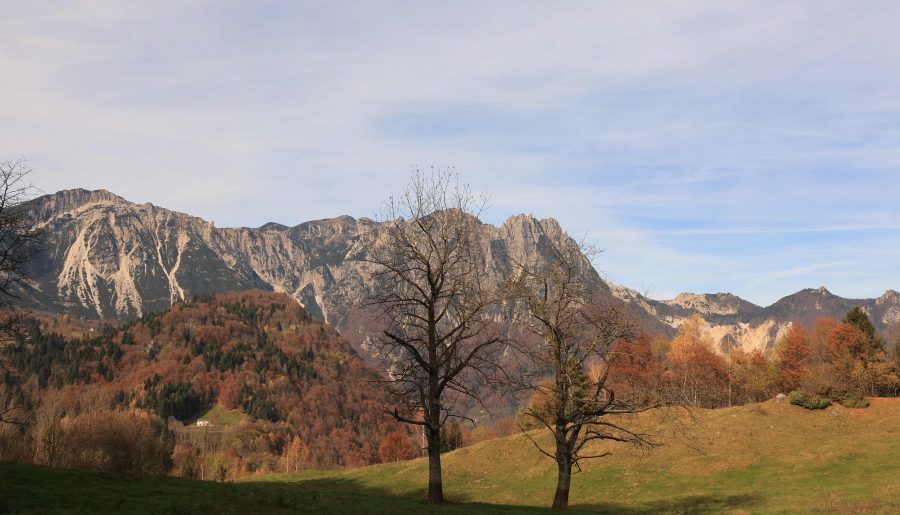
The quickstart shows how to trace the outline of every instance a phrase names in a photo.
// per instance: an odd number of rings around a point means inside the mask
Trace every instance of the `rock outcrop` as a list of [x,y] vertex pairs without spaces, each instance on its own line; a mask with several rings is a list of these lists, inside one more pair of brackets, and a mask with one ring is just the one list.
[[[313,314],[341,330],[352,341],[360,345],[365,337],[355,312],[372,293],[366,244],[379,242],[380,224],[370,219],[346,216],[303,223],[293,227],[270,223],[258,228],[219,228],[200,218],[147,204],[135,204],[109,192],[74,189],[40,197],[30,203],[33,224],[45,232],[44,249],[30,267],[30,279],[23,292],[25,302],[35,308],[56,312],[69,312],[92,318],[125,320],[164,309],[176,301],[198,294],[250,289],[269,290],[288,294]],[[669,301],[654,300],[626,287],[606,283],[591,269],[600,290],[629,304],[646,331],[673,333],[683,320],[699,312],[723,351],[736,346],[748,349],[769,347],[791,322],[811,323],[820,316],[840,317],[856,304],[869,312],[878,330],[900,322],[900,293],[890,290],[878,299],[840,299],[823,288],[804,290],[763,308],[727,293],[707,294],[684,293]],[[489,286],[498,287],[513,270],[510,255],[538,261],[546,244],[568,237],[556,221],[517,214],[500,225],[478,224],[478,237]]]
[[[285,293],[297,300],[313,315],[346,332],[354,332],[353,312],[371,296],[370,265],[366,260],[366,244],[379,241],[380,224],[367,218],[357,219],[348,216],[308,222],[292,227],[271,223],[258,228],[217,228],[203,219],[146,204],[134,204],[106,191],[68,190],[36,199],[32,204],[33,224],[45,232],[45,247],[30,269],[30,281],[23,295],[33,307],[56,312],[72,312],[87,317],[107,319],[129,319],[166,308],[174,302],[201,293],[211,293],[254,288]],[[488,286],[497,288],[513,270],[510,255],[530,260],[540,259],[546,243],[568,237],[556,221],[517,214],[498,227],[479,223],[477,236],[484,262]],[[605,282],[591,269],[598,286],[608,292]],[[586,259],[583,266],[592,268]]]
[[718,349],[724,353],[735,346],[746,350],[771,348],[780,336],[795,322],[811,327],[818,318],[829,317],[840,319],[855,306],[859,306],[868,313],[877,330],[881,331],[900,323],[900,294],[890,289],[878,299],[847,299],[834,295],[824,287],[805,289],[781,299],[767,307],[761,307],[728,293],[703,294],[683,293],[671,300],[661,301],[651,299],[627,288],[613,286],[612,291],[618,298],[638,309],[647,311],[674,330],[686,319],[699,313],[706,323],[706,331],[718,345]]

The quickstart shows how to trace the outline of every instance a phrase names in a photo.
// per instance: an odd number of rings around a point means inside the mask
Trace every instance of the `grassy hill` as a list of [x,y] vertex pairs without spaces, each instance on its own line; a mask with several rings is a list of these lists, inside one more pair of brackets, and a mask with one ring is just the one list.
[[[644,513],[649,512],[777,512],[900,513],[900,399],[873,399],[871,408],[857,410],[837,407],[815,412],[773,401],[747,406],[697,412],[690,444],[680,440],[641,457],[625,448],[611,446],[615,454],[593,462],[573,478],[572,512]],[[266,476],[242,482],[221,484],[173,479],[126,480],[62,470],[0,463],[0,511],[72,511],[262,512],[320,511],[370,513],[420,513],[433,511],[424,501],[426,461],[414,461],[338,471]],[[517,435],[481,443],[444,455],[445,491],[452,505],[435,511],[457,513],[488,512],[542,512],[552,499],[556,471],[552,461],[536,452],[527,438]]]
[[195,424],[197,420],[202,420],[209,421],[215,427],[230,426],[237,425],[240,421],[249,419],[249,416],[236,409],[229,409],[217,404],[211,407],[199,416],[196,420],[190,421]]

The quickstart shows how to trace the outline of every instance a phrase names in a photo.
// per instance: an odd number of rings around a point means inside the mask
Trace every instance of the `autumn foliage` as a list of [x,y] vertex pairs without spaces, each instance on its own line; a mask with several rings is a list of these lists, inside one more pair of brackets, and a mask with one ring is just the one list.
[[[18,414],[28,425],[0,424],[0,459],[25,461],[129,475],[169,474],[208,480],[230,480],[249,475],[407,460],[420,455],[420,438],[383,415],[387,405],[379,392],[377,375],[333,329],[310,317],[289,298],[271,293],[247,292],[198,298],[117,328],[109,326],[66,331],[65,320],[50,318],[33,323],[26,337],[0,350],[0,397],[9,405],[22,406]],[[857,314],[845,321],[823,318],[808,328],[794,323],[770,349],[721,349],[700,317],[685,320],[673,338],[645,334],[617,345],[609,380],[618,393],[639,402],[668,398],[710,408],[767,400],[780,392],[864,407],[866,395],[900,396],[900,353],[885,345]],[[488,426],[448,428],[442,436],[442,450],[517,431],[515,420],[508,417]],[[192,425],[197,416],[214,405],[242,414],[242,421],[203,430]],[[522,406],[539,407],[541,398],[524,399]]]
[[410,442],[410,435],[405,431],[397,430],[387,434],[379,448],[379,455],[382,462],[386,463],[411,459],[420,455]]
[[811,352],[808,333],[802,325],[793,324],[786,334],[778,343],[776,350],[776,354],[780,364],[779,371],[779,384],[785,391],[792,391],[797,389],[802,385],[802,380],[807,373]]
[[[379,448],[386,435],[399,426],[383,414],[387,408],[376,380],[378,376],[332,328],[310,317],[298,304],[284,295],[252,291],[194,298],[160,313],[152,313],[119,328],[107,326],[87,337],[67,338],[53,332],[54,321],[34,322],[26,338],[2,350],[2,357],[20,376],[21,382],[0,379],[0,383],[22,385],[15,390],[36,417],[51,392],[59,392],[60,401],[44,426],[20,429],[4,429],[32,442],[34,462],[52,461],[38,452],[48,436],[55,446],[84,450],[54,463],[108,471],[129,470],[139,474],[168,472],[207,479],[226,479],[270,471],[364,465],[380,461]],[[155,460],[152,467],[126,465],[119,445],[126,440],[141,442],[154,440],[166,445],[167,460]],[[236,425],[219,426],[207,435],[186,426],[214,404],[243,413],[246,420]],[[90,410],[84,405],[84,398],[100,398]]]
[[816,396],[855,407],[866,406],[865,396],[885,395],[892,396],[900,394],[900,353],[890,354],[862,310],[852,310],[843,322],[828,318],[818,319],[810,330],[799,324],[792,324],[776,342],[774,348],[746,350],[733,346],[717,345],[710,335],[703,319],[697,315],[683,321],[671,341],[661,336],[642,335],[623,347],[613,369],[612,378],[623,394],[649,396],[662,391],[673,393],[684,402],[700,407],[720,407],[765,400],[780,392],[798,391],[811,398]]

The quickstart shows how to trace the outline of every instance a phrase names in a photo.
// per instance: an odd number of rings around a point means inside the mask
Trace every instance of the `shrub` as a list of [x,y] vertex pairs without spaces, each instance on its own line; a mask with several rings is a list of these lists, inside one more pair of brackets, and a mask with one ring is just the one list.
[[161,434],[161,421],[142,414],[118,411],[107,411],[79,415],[67,421],[62,445],[63,449],[62,466],[91,470],[119,475],[141,476],[166,474],[170,466],[171,449]]
[[795,390],[789,394],[788,398],[790,403],[808,409],[823,409],[831,405],[831,401],[817,394],[812,394],[810,395],[800,390]]
[[419,454],[411,444],[407,432],[397,430],[390,433],[386,436],[380,446],[379,455],[383,463],[406,460],[414,458]]
[[858,394],[851,393],[847,393],[838,398],[836,401],[845,407],[850,408],[867,408],[870,404],[867,399],[863,396]]

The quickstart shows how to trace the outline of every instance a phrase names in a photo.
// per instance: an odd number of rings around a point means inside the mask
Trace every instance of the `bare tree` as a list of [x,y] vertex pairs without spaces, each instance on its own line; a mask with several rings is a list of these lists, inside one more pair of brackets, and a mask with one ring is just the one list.
[[378,308],[386,328],[373,344],[388,364],[387,387],[397,406],[389,413],[398,421],[421,426],[425,435],[429,465],[428,499],[435,503],[443,503],[440,430],[449,417],[467,418],[459,410],[458,402],[465,397],[478,397],[471,385],[489,378],[495,362],[490,355],[501,338],[492,330],[486,312],[494,300],[484,286],[484,265],[478,254],[478,218],[485,201],[472,193],[468,186],[459,184],[458,177],[452,170],[434,171],[428,174],[415,170],[406,191],[399,197],[389,199],[384,206],[382,231],[368,249],[367,258],[373,268],[370,279],[377,283],[370,305]]
[[[41,233],[33,228],[28,216],[26,202],[32,199],[37,189],[27,180],[31,171],[23,159],[0,161],[0,346],[6,345],[21,333],[25,315],[20,311],[13,308],[17,297],[16,288],[26,277],[26,266],[36,254]],[[6,369],[5,364],[0,359],[0,376],[4,377],[4,384],[0,386],[4,391],[0,393],[0,423],[9,423],[22,424],[21,412],[24,406],[15,399],[22,399],[11,391],[10,385],[13,372]]]
[[[25,426],[26,422],[23,416],[25,409],[25,404],[24,400],[21,396],[21,390],[14,390],[12,385],[4,384],[0,384],[0,424],[9,424]],[[4,370],[0,370],[5,374],[10,372]]]
[[600,280],[588,261],[595,251],[564,236],[558,244],[548,243],[542,256],[536,259],[515,258],[517,270],[505,289],[524,314],[521,320],[526,336],[515,346],[531,364],[534,373],[520,379],[520,384],[535,393],[522,414],[537,427],[547,429],[553,436],[553,449],[546,449],[526,431],[525,433],[542,453],[556,461],[558,468],[558,481],[552,508],[567,510],[572,471],[584,460],[604,456],[609,452],[590,451],[587,445],[596,439],[630,443],[642,449],[658,445],[653,435],[629,427],[616,419],[617,415],[632,414],[656,407],[635,396],[617,396],[608,378],[617,353],[636,332],[631,316],[621,302],[597,295]]

